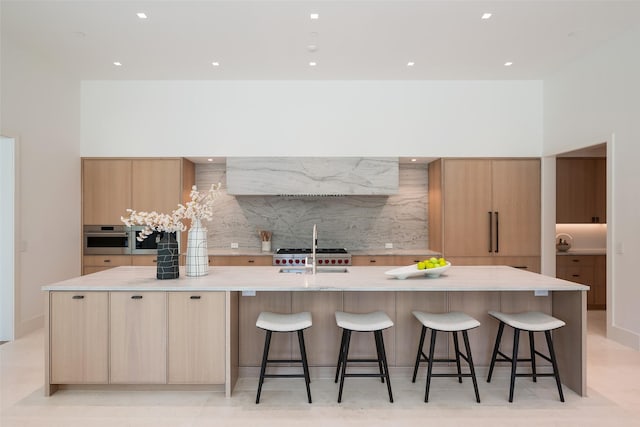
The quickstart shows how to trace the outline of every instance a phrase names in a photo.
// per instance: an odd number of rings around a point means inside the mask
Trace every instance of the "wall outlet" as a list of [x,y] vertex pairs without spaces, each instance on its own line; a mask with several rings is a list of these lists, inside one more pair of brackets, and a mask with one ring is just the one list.
[[256,296],[256,291],[254,290],[244,290],[246,291],[242,291],[242,296]]
[[616,254],[623,254],[624,252],[624,247],[622,242],[618,242],[616,245]]
[[385,249],[392,249],[393,247],[393,243],[385,243]]
[[237,249],[239,248],[239,244],[237,242],[233,242],[232,244],[231,242],[231,248],[233,249]]
[[548,291],[546,290],[534,290],[534,296],[548,296]]

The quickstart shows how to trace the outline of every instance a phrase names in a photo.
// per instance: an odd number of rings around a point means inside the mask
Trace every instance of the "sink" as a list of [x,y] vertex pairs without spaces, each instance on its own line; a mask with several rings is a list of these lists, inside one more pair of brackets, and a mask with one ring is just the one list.
[[[348,273],[349,270],[345,267],[318,267],[316,271],[318,273]],[[311,274],[311,270],[307,268],[280,268],[279,273],[284,273],[305,274]]]

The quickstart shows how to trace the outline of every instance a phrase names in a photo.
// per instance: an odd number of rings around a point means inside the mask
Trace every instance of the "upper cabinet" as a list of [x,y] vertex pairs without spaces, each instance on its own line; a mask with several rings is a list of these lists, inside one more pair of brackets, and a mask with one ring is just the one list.
[[193,163],[179,158],[169,159],[83,159],[82,167],[83,225],[101,225],[120,224],[120,217],[125,215],[127,207],[140,211],[154,211],[169,213],[188,198],[191,187],[195,182],[195,169]]
[[540,159],[444,159],[429,164],[429,232],[431,249],[440,251],[447,257],[480,257],[493,256],[516,257],[538,257],[540,253]]
[[606,223],[606,158],[556,158],[556,223]]

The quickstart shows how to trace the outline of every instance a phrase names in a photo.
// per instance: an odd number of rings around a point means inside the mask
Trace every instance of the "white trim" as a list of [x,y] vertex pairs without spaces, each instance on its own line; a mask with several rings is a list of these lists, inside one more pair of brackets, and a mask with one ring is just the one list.
[[15,275],[16,258],[15,253],[15,235],[15,206],[16,188],[15,183],[16,153],[15,140],[2,136],[0,140],[0,207],[0,230],[10,230],[5,239],[0,239],[0,341],[11,341],[15,339]]

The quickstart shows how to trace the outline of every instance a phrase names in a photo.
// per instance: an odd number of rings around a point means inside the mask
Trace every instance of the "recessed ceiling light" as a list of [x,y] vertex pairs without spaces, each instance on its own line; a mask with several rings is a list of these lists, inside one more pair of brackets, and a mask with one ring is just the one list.
[[415,62],[411,61],[407,63],[408,68],[409,67],[413,67],[415,64]]
[[317,13],[311,13],[310,15],[310,19],[315,20],[319,19],[319,14]]
[[508,67],[513,65],[513,62],[507,61],[509,62],[505,62],[504,65],[505,66],[507,66]]
[[318,64],[317,63],[313,61],[311,61],[310,63],[309,61],[309,66],[314,67]]
[[117,67],[122,66],[122,63],[118,61],[116,61],[112,63],[114,64],[112,65],[119,66]]
[[481,19],[485,20],[491,18],[492,14],[490,13],[483,13],[483,16],[482,14]]
[[221,64],[219,62],[215,61],[213,63],[212,61],[212,65],[215,67],[217,67]]
[[144,12],[140,12],[136,14],[139,19],[147,19],[147,15]]

